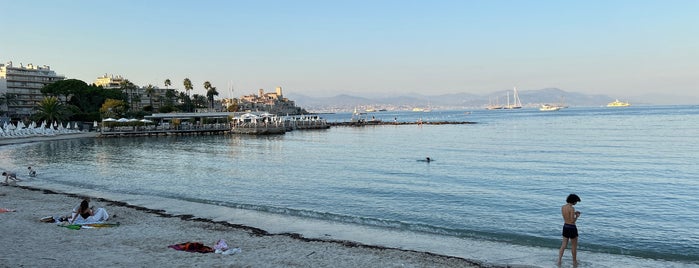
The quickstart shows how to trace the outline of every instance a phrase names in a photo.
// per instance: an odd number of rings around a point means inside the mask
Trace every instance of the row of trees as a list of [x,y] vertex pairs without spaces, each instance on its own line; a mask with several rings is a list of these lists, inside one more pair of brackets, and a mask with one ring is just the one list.
[[[75,79],[62,80],[45,86],[40,91],[45,97],[38,104],[35,112],[31,119],[35,121],[82,121],[86,122],[93,121],[98,121],[109,116],[115,118],[121,117],[140,118],[154,111],[154,100],[160,103],[157,112],[165,113],[172,112],[192,112],[197,108],[214,108],[214,97],[220,95],[208,80],[204,83],[204,87],[207,91],[206,96],[195,94],[189,94],[193,87],[190,79],[185,78],[183,84],[186,92],[179,92],[175,89],[170,89],[171,83],[170,79],[165,80],[166,89],[163,93],[152,85],[145,86],[143,92],[149,101],[149,105],[144,106],[140,105],[144,96],[139,92],[138,87],[126,79],[118,89],[106,89],[93,84],[89,85],[83,81]],[[15,94],[7,93],[0,96],[0,100],[10,105],[16,98]],[[235,111],[237,107],[231,107],[230,111]]]

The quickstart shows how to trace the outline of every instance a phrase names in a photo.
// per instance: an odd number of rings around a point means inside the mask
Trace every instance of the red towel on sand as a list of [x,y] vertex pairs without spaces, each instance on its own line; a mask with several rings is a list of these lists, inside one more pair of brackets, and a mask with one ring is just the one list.
[[199,242],[187,242],[183,243],[167,246],[176,250],[191,252],[207,253],[211,253],[214,252],[214,249],[210,247],[206,246]]

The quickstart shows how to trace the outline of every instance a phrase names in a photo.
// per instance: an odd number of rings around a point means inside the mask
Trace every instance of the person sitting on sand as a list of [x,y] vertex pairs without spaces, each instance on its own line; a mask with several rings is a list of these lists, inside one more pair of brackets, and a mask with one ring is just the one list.
[[36,177],[36,170],[32,169],[32,168],[30,165],[28,168],[28,172],[30,177]]
[[5,184],[9,184],[9,180],[13,180],[14,182],[21,181],[21,180],[17,178],[16,173],[12,172],[8,172],[6,171],[2,173],[3,174],[1,175],[6,177],[5,182]]
[[96,211],[90,208],[89,201],[88,197],[81,202],[77,211],[69,221],[69,223],[75,224],[79,224],[98,223],[108,220],[109,216],[104,208],[98,208]]

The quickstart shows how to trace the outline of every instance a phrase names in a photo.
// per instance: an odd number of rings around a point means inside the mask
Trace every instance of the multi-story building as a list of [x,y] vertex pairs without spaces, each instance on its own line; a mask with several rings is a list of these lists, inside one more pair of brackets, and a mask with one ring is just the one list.
[[[123,89],[126,95],[128,104],[133,106],[132,109],[139,110],[152,104],[153,110],[159,109],[162,105],[162,101],[166,93],[166,89],[162,89],[155,86],[152,87],[152,91],[148,90],[147,87],[139,87],[135,86],[132,88]],[[106,74],[97,78],[94,83],[96,86],[100,86],[106,89],[120,89],[124,88],[124,82],[129,81],[120,75],[108,75]]]
[[250,95],[242,96],[239,102],[239,106],[238,110],[243,111],[265,111],[273,114],[282,115],[290,115],[305,114],[308,112],[303,109],[295,106],[295,102],[283,97],[281,87],[277,87],[275,93],[265,93],[263,89],[259,89],[259,95],[252,94]]
[[5,64],[0,64],[0,96],[4,100],[0,106],[0,113],[5,112],[8,117],[15,118],[23,118],[32,115],[36,106],[44,97],[40,91],[42,87],[57,81],[64,80],[65,77],[57,74],[46,65],[38,66],[32,64],[16,66],[10,61]]
[[123,77],[118,75],[116,76],[113,75],[109,76],[106,74],[103,76],[101,76],[96,79],[94,83],[97,86],[102,86],[103,88],[112,89],[122,88],[122,83],[126,81]]

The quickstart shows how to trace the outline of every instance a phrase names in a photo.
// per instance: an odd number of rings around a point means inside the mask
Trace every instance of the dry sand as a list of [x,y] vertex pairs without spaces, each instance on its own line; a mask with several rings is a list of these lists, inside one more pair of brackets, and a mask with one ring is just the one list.
[[[256,228],[195,218],[185,215],[175,216],[119,202],[92,197],[91,205],[106,208],[111,217],[108,222],[121,224],[117,227],[74,230],[62,227],[58,224],[41,222],[42,217],[68,215],[71,209],[82,200],[79,196],[26,187],[20,182],[13,186],[0,186],[0,208],[15,209],[15,212],[0,213],[0,243],[3,253],[0,257],[0,267],[93,267],[97,266],[138,267],[310,267],[475,267],[486,266],[477,261],[428,253],[358,244],[350,241],[342,241],[307,239],[295,234],[271,234]],[[223,239],[232,247],[238,247],[243,251],[232,255],[192,253],[170,249],[169,245],[187,242],[200,242],[212,248],[218,239]],[[47,139],[28,138],[23,142],[33,142]],[[12,139],[17,143],[23,139]]]

